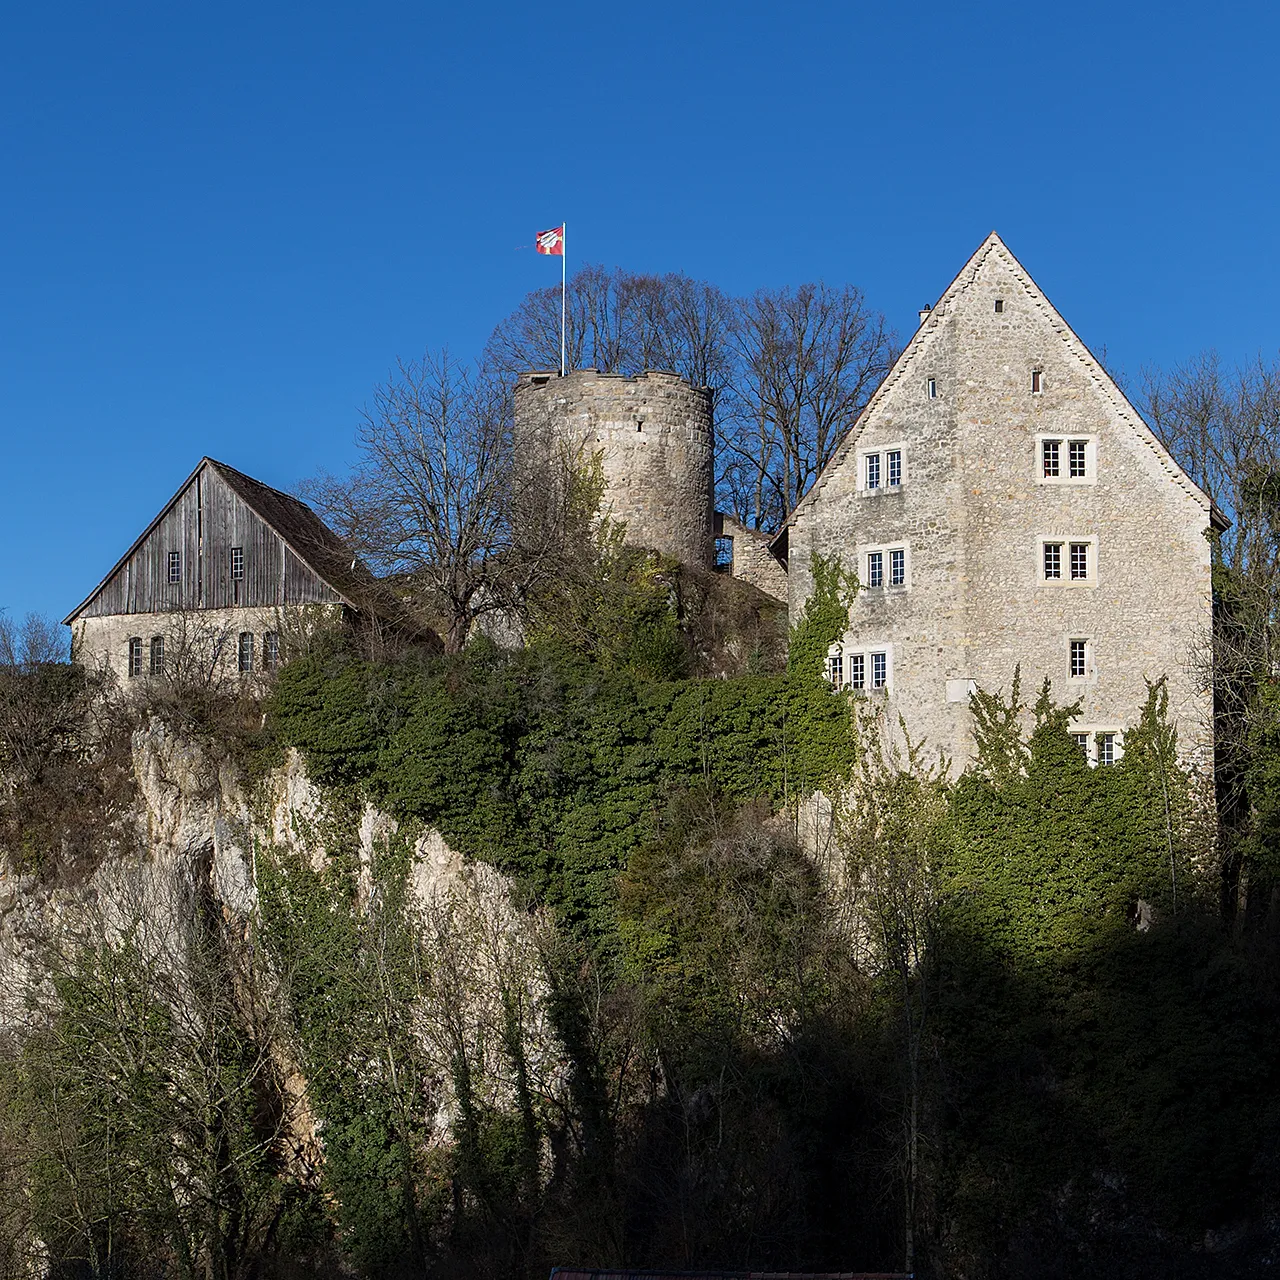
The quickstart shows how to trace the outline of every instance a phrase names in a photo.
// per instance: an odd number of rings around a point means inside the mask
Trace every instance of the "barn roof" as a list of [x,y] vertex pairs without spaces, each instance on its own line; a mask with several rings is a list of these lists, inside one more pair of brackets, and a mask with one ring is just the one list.
[[173,495],[88,596],[63,620],[68,625],[87,607],[132,556],[205,467],[212,471],[285,542],[295,555],[353,609],[383,617],[398,616],[401,611],[392,595],[306,503],[213,459],[204,457]]

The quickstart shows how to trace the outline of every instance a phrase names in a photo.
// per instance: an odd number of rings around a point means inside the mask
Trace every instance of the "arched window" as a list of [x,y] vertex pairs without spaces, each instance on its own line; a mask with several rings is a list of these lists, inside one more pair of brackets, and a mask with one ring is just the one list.
[[239,635],[238,654],[238,670],[242,673],[248,673],[253,671],[254,650],[254,637],[253,633],[246,632]]
[[273,631],[263,633],[262,642],[262,664],[264,670],[271,671],[277,668],[279,661],[279,634]]
[[163,674],[165,657],[164,636],[153,636],[150,642],[150,674],[155,675]]
[[143,641],[141,637],[131,637],[128,642],[128,676],[132,678],[141,676],[143,672]]

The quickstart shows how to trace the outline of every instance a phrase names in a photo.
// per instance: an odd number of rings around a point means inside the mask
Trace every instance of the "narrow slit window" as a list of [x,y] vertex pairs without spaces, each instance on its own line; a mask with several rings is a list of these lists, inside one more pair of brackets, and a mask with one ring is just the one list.
[[165,657],[163,636],[154,636],[150,642],[150,674],[159,676],[164,670]]
[[927,391],[927,398],[932,399],[937,399],[937,384],[935,378],[931,377],[927,379],[926,387]]
[[1082,479],[1086,477],[1086,456],[1087,442],[1082,440],[1074,440],[1069,442],[1068,450],[1069,476],[1073,479]]
[[863,690],[866,686],[866,668],[865,655],[861,654],[850,655],[849,674],[849,681],[850,687],[856,690]]
[[1087,673],[1087,642],[1082,639],[1072,639],[1070,643],[1069,674],[1073,678],[1084,678]]
[[254,633],[241,633],[239,637],[238,650],[238,670],[242,673],[249,673],[253,671],[254,649]]
[[278,633],[271,631],[263,633],[262,642],[262,661],[264,670],[271,671],[275,670],[279,664],[279,638]]
[[1033,394],[1038,394],[1042,392],[1043,388],[1042,371],[1038,369],[1034,369],[1031,374],[1031,390]]
[[167,559],[167,579],[170,584],[177,584],[181,582],[181,553],[177,551],[169,551]]
[[889,553],[889,586],[905,586],[905,549],[891,549]]
[[1042,440],[1042,470],[1045,478],[1057,478],[1060,474],[1060,452],[1061,442],[1057,440]]
[[879,453],[874,453],[866,455],[866,489],[876,489],[880,487],[881,471],[881,461]]
[[233,581],[242,581],[244,577],[244,552],[242,547],[232,547],[230,552],[231,562],[231,577]]
[[1072,580],[1086,580],[1088,576],[1088,554],[1089,548],[1087,543],[1071,543],[1070,548],[1070,574]]
[[882,587],[884,583],[883,553],[879,551],[868,552],[867,561],[867,568],[868,586],[874,588]]
[[141,676],[143,671],[143,642],[141,637],[131,637],[128,642],[128,677],[133,678]]
[[891,450],[886,453],[887,487],[900,487],[902,482],[902,454],[900,450]]
[[1113,765],[1116,760],[1115,733],[1100,733],[1096,735],[1097,764],[1104,766]]
[[886,687],[887,683],[887,654],[883,652],[871,653],[871,688],[878,689]]
[[1043,571],[1045,580],[1056,580],[1062,578],[1062,544],[1055,542],[1045,542],[1043,549]]
[[995,299],[994,304],[994,310],[996,314],[1001,314],[1004,310],[1004,299]]

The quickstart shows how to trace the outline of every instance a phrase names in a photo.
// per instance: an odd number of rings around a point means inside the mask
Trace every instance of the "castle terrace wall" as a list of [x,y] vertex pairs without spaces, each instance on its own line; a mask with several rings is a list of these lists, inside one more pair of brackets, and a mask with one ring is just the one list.
[[626,525],[625,541],[631,545],[655,549],[685,562],[709,566],[713,559],[713,431],[710,395],[705,388],[695,388],[675,373],[653,370],[632,378],[585,369],[566,374],[528,373],[519,378],[515,393],[515,428],[517,448],[543,448],[547,440],[560,439],[572,450],[600,455],[605,485],[603,513]]
[[748,528],[731,515],[717,512],[714,517],[714,530],[717,538],[730,538],[732,545],[731,576],[749,583],[781,603],[786,603],[788,594],[787,571],[770,550],[768,535]]

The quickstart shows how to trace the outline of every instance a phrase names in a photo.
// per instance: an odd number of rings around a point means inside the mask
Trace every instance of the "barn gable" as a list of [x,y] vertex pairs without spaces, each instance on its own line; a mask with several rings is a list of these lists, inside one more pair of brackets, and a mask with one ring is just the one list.
[[207,457],[95,589],[64,621],[69,625],[80,618],[222,608],[331,604],[357,608],[370,597],[372,579],[340,540],[306,504]]

